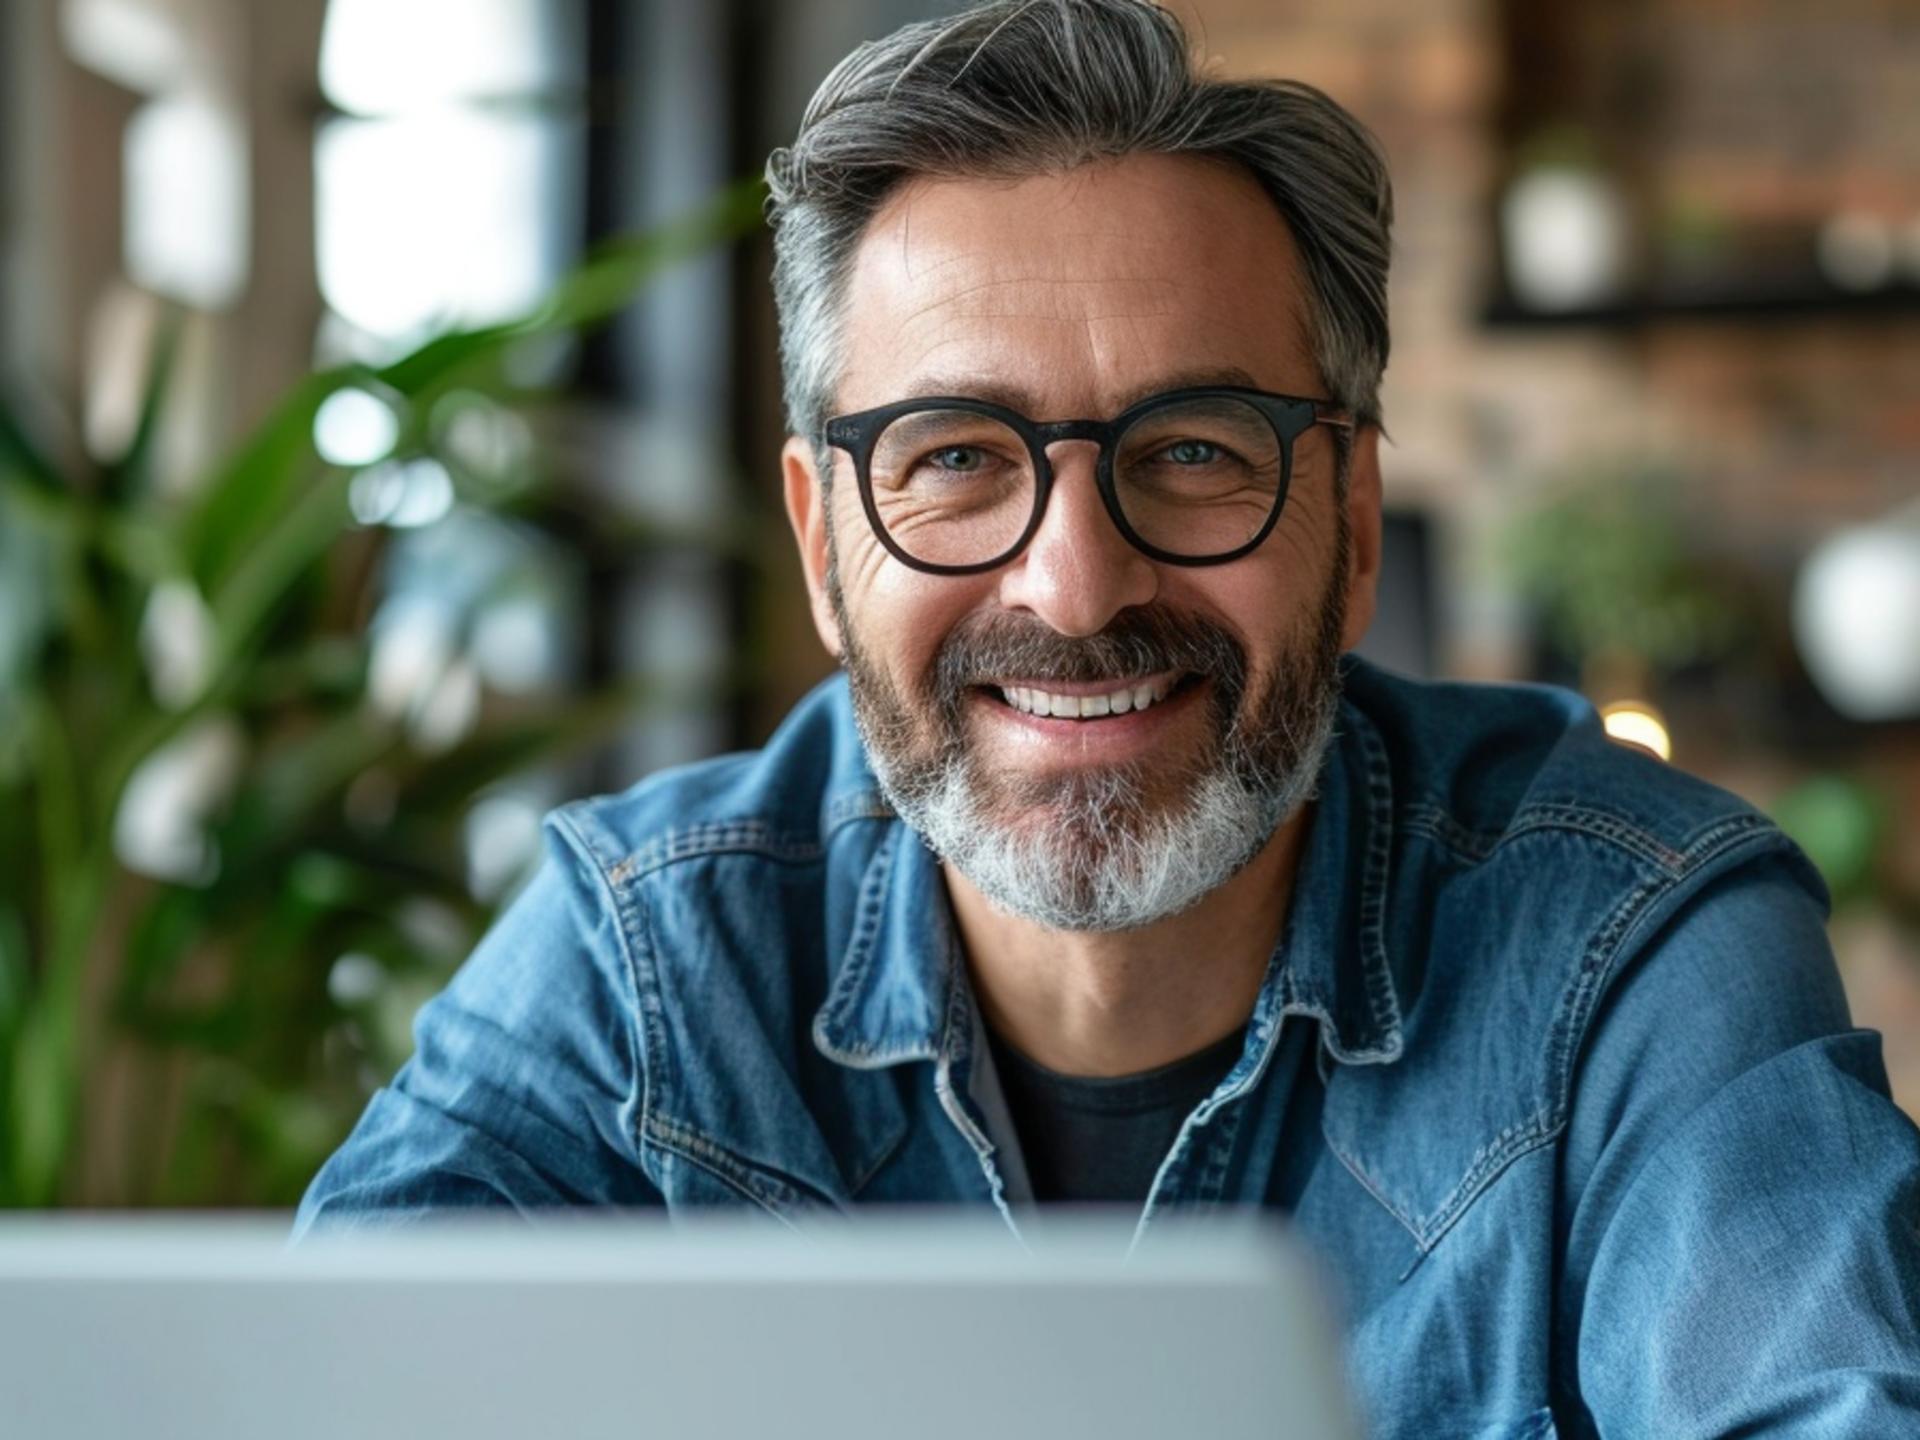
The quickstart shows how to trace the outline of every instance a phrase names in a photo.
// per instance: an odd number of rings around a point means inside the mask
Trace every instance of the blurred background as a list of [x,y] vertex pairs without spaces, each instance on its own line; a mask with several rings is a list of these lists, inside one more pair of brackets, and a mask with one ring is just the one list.
[[[669,764],[759,742],[828,666],[808,622],[778,500],[779,382],[755,178],[830,65],[858,41],[950,6],[901,0],[0,0],[0,1206],[287,1205],[409,1048],[408,1025],[537,860],[543,810]],[[1413,674],[1573,684],[1606,709],[1614,733],[1749,797],[1805,843],[1835,891],[1834,940],[1858,1021],[1884,1030],[1897,1098],[1920,1111],[1920,14],[1911,0],[1325,0],[1188,0],[1175,6],[1221,73],[1301,77],[1330,91],[1381,136],[1397,182],[1386,577],[1370,654]]]

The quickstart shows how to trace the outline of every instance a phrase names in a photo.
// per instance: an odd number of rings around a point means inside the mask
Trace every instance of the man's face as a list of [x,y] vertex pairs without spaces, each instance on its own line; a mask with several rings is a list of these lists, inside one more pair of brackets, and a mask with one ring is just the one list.
[[[788,495],[823,639],[848,667],[855,707],[877,773],[903,816],[1000,907],[1059,929],[1127,929],[1184,909],[1245,864],[1310,790],[1332,719],[1337,653],[1356,642],[1372,614],[1379,503],[1373,432],[1357,438],[1346,504],[1337,497],[1335,435],[1319,425],[1296,440],[1291,486],[1277,527],[1253,553],[1223,565],[1179,568],[1136,552],[1111,522],[1094,484],[1094,445],[1068,440],[1050,448],[1056,480],[1045,518],[1026,551],[988,574],[928,576],[895,560],[871,533],[844,453],[823,496],[804,441],[787,446]],[[1326,395],[1309,347],[1307,286],[1283,218],[1247,174],[1192,157],[1136,157],[1024,180],[918,180],[900,188],[874,218],[857,252],[847,291],[846,362],[835,410],[848,414],[914,395],[965,395],[1001,401],[1037,420],[1112,417],[1142,396],[1188,384],[1229,383],[1300,396]],[[1165,697],[1119,714],[1073,719],[1023,710],[1020,690],[1075,697],[1142,690]]]

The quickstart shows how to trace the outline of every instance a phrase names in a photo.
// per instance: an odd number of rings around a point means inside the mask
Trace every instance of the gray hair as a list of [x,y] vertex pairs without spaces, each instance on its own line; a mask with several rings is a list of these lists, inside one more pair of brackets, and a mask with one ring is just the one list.
[[1199,155],[1235,161],[1251,171],[1287,221],[1309,280],[1313,352],[1331,396],[1365,423],[1380,423],[1379,386],[1390,348],[1386,295],[1393,199],[1383,153],[1375,138],[1341,106],[1311,85],[1291,80],[1221,81],[1198,74],[1179,19],[1145,0],[990,0],[951,18],[912,24],[857,48],[832,71],[810,101],[793,144],[774,151],[767,166],[788,427],[816,444],[844,364],[844,295],[851,259],[868,222],[895,186],[909,177],[1006,177],[1062,171],[1096,160],[1138,153]]

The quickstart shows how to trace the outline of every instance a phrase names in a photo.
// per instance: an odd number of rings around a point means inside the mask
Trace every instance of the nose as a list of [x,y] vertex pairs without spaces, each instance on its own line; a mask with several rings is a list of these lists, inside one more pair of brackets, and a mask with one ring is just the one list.
[[1120,610],[1152,600],[1160,580],[1154,562],[1134,548],[1118,530],[1098,491],[1095,475],[1097,447],[1086,441],[1061,441],[1048,448],[1054,479],[1044,516],[1030,544],[1002,576],[1000,598],[1008,608],[1028,610],[1062,636],[1088,636],[1102,631]]

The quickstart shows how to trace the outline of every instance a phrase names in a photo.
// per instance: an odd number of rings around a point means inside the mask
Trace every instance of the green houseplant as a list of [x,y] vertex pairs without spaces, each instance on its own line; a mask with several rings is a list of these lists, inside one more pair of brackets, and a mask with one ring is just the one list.
[[1661,683],[1685,672],[1726,660],[1752,641],[1747,580],[1710,557],[1693,534],[1682,505],[1683,478],[1663,464],[1628,458],[1593,463],[1545,484],[1540,500],[1511,523],[1503,538],[1503,559],[1509,579],[1535,618],[1549,676],[1593,690]]
[[[384,531],[355,523],[349,504],[357,468],[322,461],[313,442],[321,406],[348,389],[379,398],[395,418],[394,457],[432,457],[457,480],[462,502],[539,524],[550,502],[524,465],[485,473],[456,442],[459,415],[532,399],[512,379],[516,352],[610,317],[665,265],[747,231],[759,221],[761,186],[736,186],[684,221],[596,253],[523,321],[440,335],[388,365],[332,369],[301,381],[235,454],[183,498],[163,496],[150,483],[173,345],[161,336],[138,425],[123,452],[102,463],[48,440],[23,412],[0,402],[0,869],[0,1204],[287,1204],[405,1048],[407,1017],[491,917],[463,875],[460,823],[481,789],[609,734],[663,696],[643,684],[565,701],[492,705],[457,743],[423,744],[404,718],[369,704],[370,613]],[[132,873],[115,849],[130,787],[172,746],[211,748],[220,793],[197,819],[209,864],[167,880]],[[740,534],[622,534],[621,544],[750,546]],[[195,658],[184,684],[155,655],[186,634]],[[343,953],[355,957],[358,978],[328,986]]]

